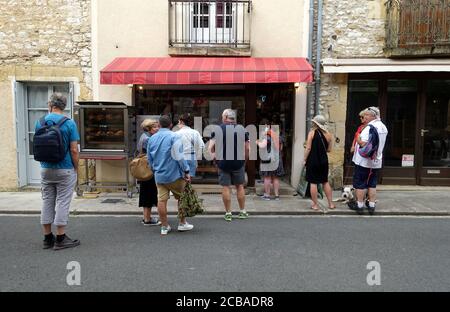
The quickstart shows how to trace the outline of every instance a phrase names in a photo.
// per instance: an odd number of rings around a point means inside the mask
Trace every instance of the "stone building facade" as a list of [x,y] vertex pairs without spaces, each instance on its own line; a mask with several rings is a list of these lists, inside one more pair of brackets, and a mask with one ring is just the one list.
[[[330,159],[331,181],[335,189],[351,182],[352,170],[350,148],[354,131],[359,122],[357,116],[360,109],[369,106],[380,106],[383,121],[390,132],[385,150],[384,169],[379,183],[388,184],[450,185],[450,172],[447,168],[450,157],[450,143],[447,116],[450,120],[450,95],[442,92],[450,86],[450,53],[445,52],[450,48],[450,33],[448,33],[447,6],[446,2],[422,1],[418,6],[409,1],[396,1],[374,0],[359,1],[343,0],[337,1],[323,0],[323,9],[319,106],[320,113],[327,117],[336,139]],[[414,157],[413,166],[405,164],[402,160],[403,156]],[[398,48],[392,54],[388,42],[396,42]],[[318,28],[317,21],[318,1],[315,1],[315,27]],[[441,115],[443,120],[432,120],[430,115]],[[313,47],[318,43],[315,37]],[[440,53],[437,58],[436,50]],[[368,92],[371,87],[374,91]]]
[[[385,12],[384,1],[378,0],[356,1],[347,0],[337,1],[329,1],[325,0],[323,10],[322,59],[329,58],[363,58],[384,57],[383,49],[385,38]],[[337,140],[334,144],[334,148],[330,156],[331,181],[334,188],[342,187],[343,183],[342,179],[343,175],[347,103],[347,74],[326,74],[321,72],[321,84],[319,100],[319,108],[321,112],[329,121],[329,125]],[[315,21],[317,26],[317,17]]]
[[[91,28],[91,0],[38,0],[34,1],[16,0],[0,0],[0,92],[1,96],[0,103],[0,140],[1,144],[0,153],[1,172],[0,189],[14,189],[22,185],[20,175],[25,182],[27,172],[32,171],[22,162],[27,161],[25,156],[22,160],[23,152],[28,155],[29,136],[26,132],[33,130],[26,124],[28,119],[19,120],[23,113],[27,111],[26,105],[18,97],[18,86],[22,85],[26,86],[70,84],[73,92],[73,102],[79,100],[87,100],[92,98]],[[28,144],[22,144],[24,139]]]

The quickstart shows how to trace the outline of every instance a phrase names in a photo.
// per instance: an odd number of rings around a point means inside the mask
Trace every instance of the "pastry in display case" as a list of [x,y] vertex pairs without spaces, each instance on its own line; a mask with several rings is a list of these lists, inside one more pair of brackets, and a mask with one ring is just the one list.
[[126,153],[128,150],[128,112],[127,105],[122,103],[110,102],[78,102],[81,140],[81,153],[86,152],[90,153],[94,152],[107,153],[114,152],[121,152]]
[[125,176],[126,180],[121,182],[103,182],[96,180],[88,180],[84,183],[78,183],[77,188],[77,194],[83,194],[84,191],[90,191],[104,188],[108,189],[115,188],[119,190],[126,190],[128,197],[132,197],[135,188],[131,183],[128,167],[128,163],[132,156],[131,151],[134,151],[132,136],[135,135],[135,130],[131,128],[135,126],[134,118],[135,119],[133,107],[128,107],[125,103],[113,102],[89,101],[87,102],[77,102],[75,109],[75,114],[79,129],[80,135],[80,159],[85,160],[85,176],[89,178],[88,165],[88,160],[105,161],[118,161],[126,163],[125,167]]

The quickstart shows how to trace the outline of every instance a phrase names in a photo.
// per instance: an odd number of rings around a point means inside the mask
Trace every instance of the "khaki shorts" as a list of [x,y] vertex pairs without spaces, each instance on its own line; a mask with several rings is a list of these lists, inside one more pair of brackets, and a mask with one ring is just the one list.
[[185,185],[186,183],[184,179],[179,179],[174,182],[166,184],[157,184],[158,196],[158,201],[167,201],[170,197],[169,193],[172,192],[175,198],[175,199],[179,200],[181,195],[184,191]]

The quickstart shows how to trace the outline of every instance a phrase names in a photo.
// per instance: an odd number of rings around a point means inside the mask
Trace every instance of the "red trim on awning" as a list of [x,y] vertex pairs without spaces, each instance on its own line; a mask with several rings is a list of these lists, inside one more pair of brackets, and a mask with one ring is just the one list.
[[313,82],[313,67],[303,58],[267,58],[189,57],[164,57],[162,58],[117,58],[101,71],[101,84],[150,84],[154,85],[227,84],[260,83],[280,83]]

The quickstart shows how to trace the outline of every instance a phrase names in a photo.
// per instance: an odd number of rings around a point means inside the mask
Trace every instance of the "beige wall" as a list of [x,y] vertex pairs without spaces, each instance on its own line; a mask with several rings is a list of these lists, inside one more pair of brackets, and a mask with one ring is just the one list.
[[92,0],[92,11],[97,13],[93,15],[93,31],[94,35],[93,42],[95,49],[93,55],[94,75],[94,98],[103,100],[122,101],[131,106],[131,90],[126,86],[105,86],[99,85],[99,71],[117,57],[161,57],[168,56],[168,2],[165,0],[130,0],[126,1],[120,0]]
[[259,0],[253,0],[252,22],[251,35],[252,57],[294,57],[307,56],[306,52],[308,44],[303,35],[308,33],[308,25],[304,23],[308,18],[308,10],[309,0],[279,0],[275,1]]
[[295,187],[298,185],[302,168],[304,156],[304,146],[306,134],[306,127],[305,123],[306,117],[306,109],[307,91],[306,84],[301,84],[300,88],[297,88],[295,93],[294,122],[294,132],[292,153],[291,178],[291,185]]
[[[93,24],[93,47],[94,95],[95,99],[123,101],[130,105],[131,95],[130,90],[125,86],[104,86],[99,84],[99,71],[117,57],[168,57],[168,0],[131,0],[127,1],[117,0],[92,0]],[[253,0],[251,35],[252,57],[291,57],[306,56],[308,43],[308,9],[309,1],[299,0],[279,0],[275,2],[266,0]]]

